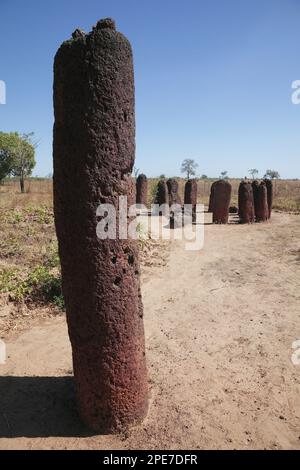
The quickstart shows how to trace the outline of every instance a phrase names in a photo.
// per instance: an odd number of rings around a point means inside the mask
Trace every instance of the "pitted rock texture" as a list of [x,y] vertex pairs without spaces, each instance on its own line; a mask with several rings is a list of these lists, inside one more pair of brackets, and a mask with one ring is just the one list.
[[240,223],[253,223],[255,220],[254,202],[253,191],[251,183],[246,181],[242,181],[239,186],[238,199],[239,211]]
[[253,197],[254,202],[254,206],[255,218],[257,213],[258,209],[259,203],[259,185],[260,185],[259,181],[255,180],[250,184],[252,185]]
[[[192,221],[196,221],[196,215],[197,195],[197,183],[196,179],[191,179],[186,182],[185,186],[184,199],[184,204],[186,205],[193,206],[191,207],[192,213]],[[187,211],[186,207],[185,209],[185,213]]]
[[[148,400],[147,373],[146,369],[142,302],[140,290],[140,273],[137,242],[133,240],[111,239],[100,240],[96,233],[97,222],[96,210],[101,202],[113,205],[119,218],[118,207],[120,195],[128,196],[128,205],[136,203],[135,181],[130,177],[135,157],[134,77],[131,46],[127,39],[115,29],[113,20],[108,19],[98,22],[92,32],[86,35],[77,31],[74,38],[63,43],[56,54],[54,68],[54,200],[55,220],[61,262],[63,291],[65,300],[69,333],[72,346],[75,383],[80,414],[85,423],[96,432],[116,432],[143,418],[147,414]],[[125,216],[125,225],[130,220]]]
[[189,204],[193,206],[196,206],[197,202],[197,182],[195,179],[191,179],[187,181],[185,185],[184,200],[184,204]]
[[267,188],[265,182],[261,182],[258,186],[257,191],[257,202],[255,206],[255,212],[256,222],[262,222],[268,220],[269,216],[268,202],[267,197]]
[[167,184],[169,196],[169,205],[171,206],[175,204],[177,204],[181,205],[181,199],[178,193],[178,183],[176,179],[171,178],[167,180]]
[[268,218],[271,218],[273,201],[273,184],[272,180],[268,179],[265,179],[264,181],[266,185],[267,191],[268,210]]
[[208,212],[213,212],[214,202],[214,193],[215,187],[218,181],[214,181],[216,182],[212,183],[210,193],[209,203]]
[[148,183],[146,175],[142,174],[141,174],[137,177],[136,184],[136,203],[139,204],[147,206],[148,200]]
[[213,192],[213,223],[222,224],[227,224],[229,216],[229,209],[231,198],[232,187],[231,187],[230,183],[224,180],[220,180],[215,182]]
[[168,188],[165,180],[163,179],[158,182],[157,187],[154,203],[160,206],[165,206],[164,209],[159,211],[160,216],[162,213],[165,214],[169,211],[167,211],[167,206],[169,205],[169,201]]

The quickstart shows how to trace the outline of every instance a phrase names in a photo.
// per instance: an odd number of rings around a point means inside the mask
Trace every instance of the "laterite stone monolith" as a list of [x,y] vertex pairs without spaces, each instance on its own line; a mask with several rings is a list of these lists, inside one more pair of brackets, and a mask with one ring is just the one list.
[[148,200],[148,183],[146,175],[142,174],[141,174],[137,177],[136,184],[136,203],[142,205],[147,206]]
[[265,179],[264,181],[266,185],[267,191],[268,210],[268,218],[271,218],[273,201],[273,184],[272,180],[268,179]]
[[171,206],[175,204],[181,205],[181,199],[178,193],[178,183],[176,179],[171,178],[167,180],[167,184],[169,196],[169,205]]
[[254,207],[255,217],[257,213],[258,210],[259,212],[259,188],[260,184],[259,181],[255,180],[251,183],[252,187],[253,195]]
[[196,179],[190,179],[186,182],[185,186],[184,199],[184,204],[187,205],[191,206],[192,212],[192,220],[195,221],[196,219],[196,215],[197,195],[197,183]]
[[[109,18],[99,22],[89,35],[77,29],[71,39],[63,43],[56,54],[54,68],[54,202],[55,220],[61,262],[63,291],[65,300],[69,334],[72,346],[75,385],[81,418],[93,431],[104,433],[117,432],[144,418],[147,412],[148,395],[144,337],[143,310],[140,288],[138,246],[135,240],[118,238],[118,228],[116,238],[99,239],[95,231],[100,218],[96,216],[96,210],[100,203],[112,205],[116,209],[118,227],[119,215],[119,196],[128,196],[128,206],[136,203],[135,184],[131,176],[135,155],[135,124],[133,63],[130,43],[122,34],[116,31],[114,21]],[[125,226],[131,221],[125,216]]]
[[161,206],[165,206],[164,209],[159,211],[159,215],[166,214],[164,213],[168,212],[167,206],[169,205],[169,201],[168,188],[165,180],[163,179],[158,182],[157,187],[156,193],[154,201],[155,204]]
[[214,203],[215,187],[218,181],[216,181],[211,185],[210,194],[209,203],[208,212],[213,212]]
[[265,182],[261,182],[258,187],[257,196],[257,204],[255,207],[255,214],[256,222],[262,222],[267,221],[269,217],[269,213],[267,195],[267,188]]
[[240,184],[238,193],[239,211],[240,223],[253,223],[255,219],[254,204],[253,191],[251,183],[243,180]]
[[214,191],[214,197],[213,195],[214,200],[213,205],[213,223],[222,224],[227,224],[228,222],[232,188],[230,183],[224,180],[220,180],[215,183],[213,191]]

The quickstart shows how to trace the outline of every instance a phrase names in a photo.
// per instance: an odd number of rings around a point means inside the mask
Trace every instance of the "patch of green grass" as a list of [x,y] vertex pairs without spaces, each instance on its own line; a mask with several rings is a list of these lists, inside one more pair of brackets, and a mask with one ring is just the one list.
[[15,302],[21,302],[25,301],[30,302],[52,303],[60,308],[64,308],[64,303],[62,294],[60,273],[51,271],[47,266],[37,266],[36,268],[22,276],[21,270],[17,268],[2,268],[0,271],[0,293],[9,293],[11,300]]

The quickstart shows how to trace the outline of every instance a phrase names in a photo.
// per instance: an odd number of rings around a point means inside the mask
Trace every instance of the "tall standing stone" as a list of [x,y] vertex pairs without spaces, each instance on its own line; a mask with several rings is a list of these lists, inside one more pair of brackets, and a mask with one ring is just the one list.
[[175,204],[181,205],[181,199],[178,193],[178,183],[176,179],[172,178],[171,178],[167,180],[167,184],[169,196],[169,205],[171,206]]
[[196,215],[197,195],[197,180],[195,179],[190,179],[186,182],[185,186],[184,199],[184,204],[186,205],[190,205],[192,210],[192,220],[195,221],[196,219]]
[[136,182],[136,203],[142,205],[147,206],[148,202],[148,183],[146,175],[142,174],[140,174],[137,179]]
[[256,217],[258,210],[259,212],[259,188],[260,184],[259,181],[255,180],[251,183],[252,187],[253,194],[254,208],[255,215]]
[[215,183],[214,187],[213,206],[213,223],[224,224],[228,224],[230,202],[232,189],[231,185],[228,181],[220,180]]
[[159,211],[159,214],[165,213],[169,202],[168,188],[165,180],[163,179],[158,182],[157,187],[154,203],[160,206],[165,206],[163,211]]
[[255,219],[254,204],[253,191],[251,183],[245,181],[241,181],[239,188],[238,196],[239,206],[239,215],[241,223],[253,223]]
[[147,413],[148,396],[144,338],[143,311],[140,289],[138,247],[136,241],[131,239],[122,240],[118,235],[115,239],[98,239],[96,231],[98,220],[96,210],[100,203],[112,205],[116,210],[118,223],[119,215],[119,196],[128,196],[128,205],[135,204],[135,185],[131,176],[135,155],[134,75],[131,46],[127,39],[117,31],[113,20],[106,19],[98,22],[92,32],[86,35],[77,29],[71,39],[63,43],[56,54],[54,68],[54,200],[55,220],[61,262],[63,291],[65,300],[69,334],[72,346],[75,383],[81,417],[92,430],[103,432],[115,432],[143,418]]
[[273,201],[273,184],[272,180],[266,178],[264,181],[266,185],[267,191],[268,209],[268,218],[271,218]]
[[215,187],[218,182],[219,181],[215,181],[211,186],[209,202],[208,212],[213,212],[214,203]]
[[258,186],[257,191],[257,202],[255,208],[255,212],[256,222],[262,222],[268,220],[269,216],[268,202],[267,197],[267,188],[265,182],[261,182]]

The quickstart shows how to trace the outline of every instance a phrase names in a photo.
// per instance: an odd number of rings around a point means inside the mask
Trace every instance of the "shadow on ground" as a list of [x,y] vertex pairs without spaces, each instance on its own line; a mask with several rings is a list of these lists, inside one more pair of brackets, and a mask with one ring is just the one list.
[[10,438],[17,437],[48,437],[52,436],[81,437],[91,436],[91,434],[81,423],[78,416],[75,403],[75,397],[72,377],[17,377],[8,376],[4,377],[0,377],[0,437]]

